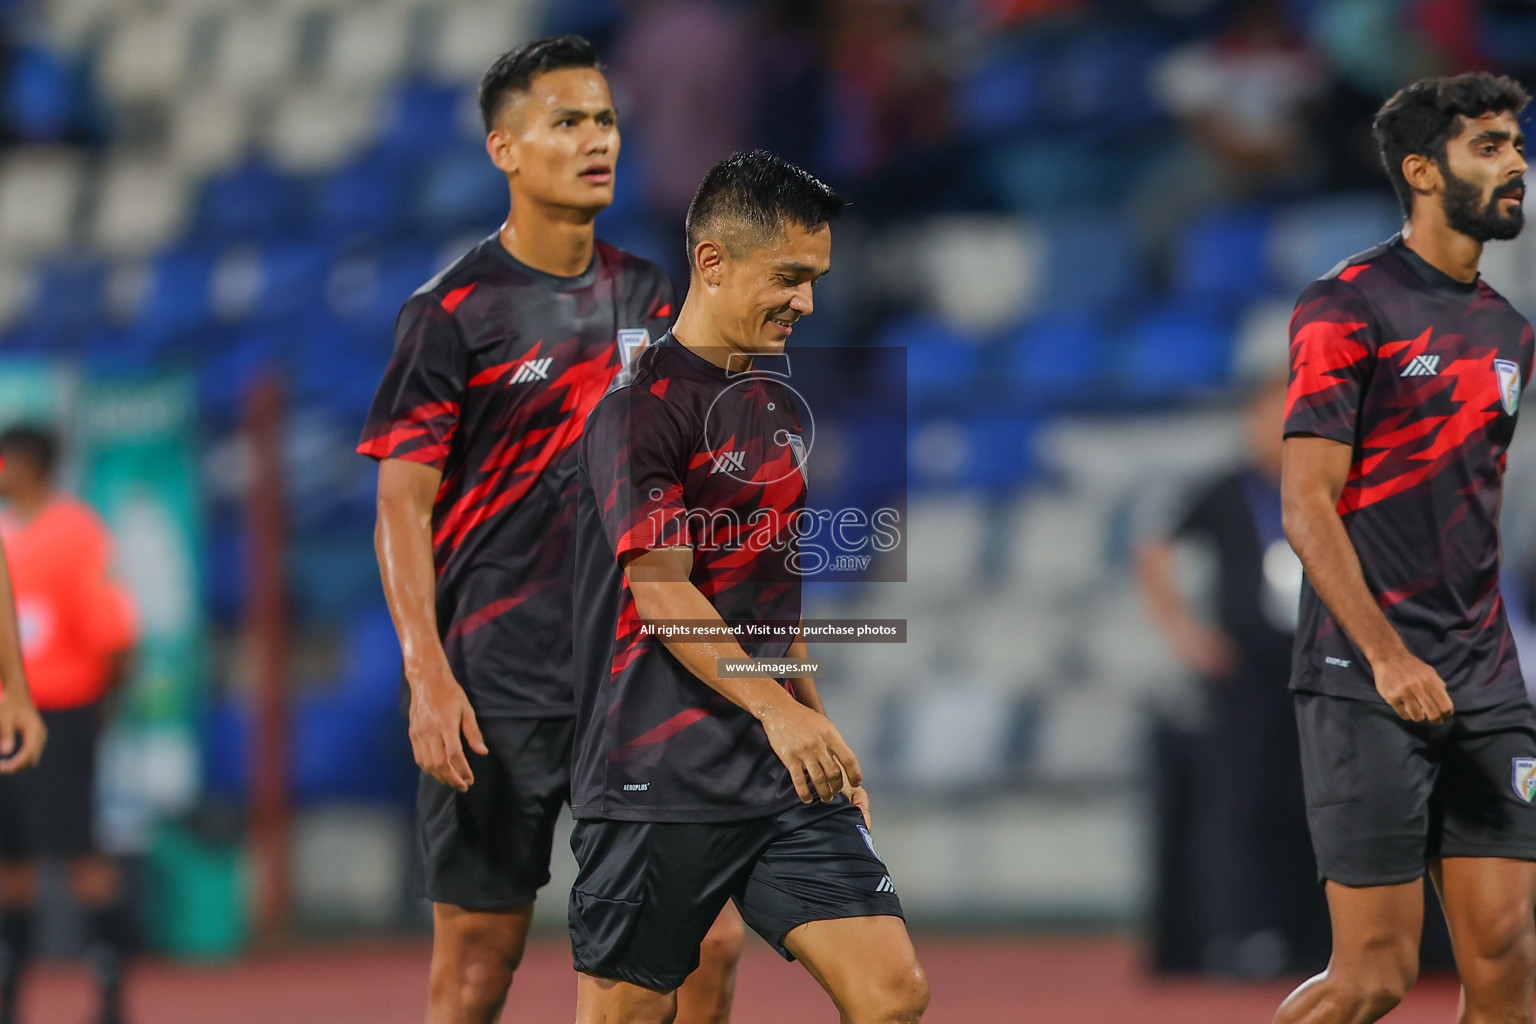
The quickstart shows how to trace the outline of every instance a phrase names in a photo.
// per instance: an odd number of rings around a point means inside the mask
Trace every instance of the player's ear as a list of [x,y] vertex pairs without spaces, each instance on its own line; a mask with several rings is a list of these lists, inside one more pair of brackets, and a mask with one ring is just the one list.
[[1410,154],[1404,157],[1402,168],[1405,180],[1411,189],[1420,194],[1431,194],[1437,191],[1444,185],[1438,161],[1422,154]]
[[702,282],[712,289],[720,285],[723,273],[723,264],[727,256],[721,244],[708,239],[699,242],[694,248],[694,269]]
[[486,150],[493,164],[506,175],[510,176],[517,172],[517,163],[513,144],[515,140],[513,133],[505,128],[498,125],[486,137]]

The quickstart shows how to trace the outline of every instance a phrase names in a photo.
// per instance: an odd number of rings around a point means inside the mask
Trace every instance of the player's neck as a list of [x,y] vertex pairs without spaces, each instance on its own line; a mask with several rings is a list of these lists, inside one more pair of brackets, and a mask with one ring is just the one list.
[[7,507],[13,517],[23,522],[30,522],[52,501],[53,493],[52,488],[45,487],[26,487],[13,494],[7,502]]
[[1454,230],[1446,223],[1443,211],[1426,203],[1419,203],[1404,229],[1403,238],[1406,246],[1431,266],[1457,281],[1468,285],[1477,278],[1483,243],[1461,232]]
[[691,291],[686,299],[670,332],[678,343],[696,355],[722,369],[743,372],[751,367],[751,355],[730,344],[724,333],[713,324],[702,305],[694,301]]
[[554,276],[571,277],[583,274],[592,263],[595,241],[595,214],[555,211],[532,204],[514,203],[511,212],[499,231],[499,240],[508,253],[525,265]]

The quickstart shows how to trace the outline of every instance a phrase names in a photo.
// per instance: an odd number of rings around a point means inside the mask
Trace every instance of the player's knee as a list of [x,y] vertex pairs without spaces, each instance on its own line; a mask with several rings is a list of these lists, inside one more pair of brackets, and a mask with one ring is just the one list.
[[1378,952],[1365,969],[1352,980],[1351,991],[1355,1005],[1378,1016],[1399,1004],[1417,979],[1418,967],[1417,950],[1405,943],[1394,943]]
[[432,986],[434,1000],[445,1000],[453,1005],[482,1010],[498,1007],[505,998],[523,954],[524,946],[520,936],[507,934],[504,929],[475,928],[457,930],[449,936],[439,935],[433,961]]
[[915,960],[900,968],[887,972],[880,982],[880,1000],[881,1012],[877,1019],[882,1024],[915,1024],[921,1019],[929,1003],[929,988],[926,973]]
[[737,917],[722,918],[710,929],[700,947],[700,965],[713,971],[720,972],[733,970],[741,955],[745,939],[745,927]]

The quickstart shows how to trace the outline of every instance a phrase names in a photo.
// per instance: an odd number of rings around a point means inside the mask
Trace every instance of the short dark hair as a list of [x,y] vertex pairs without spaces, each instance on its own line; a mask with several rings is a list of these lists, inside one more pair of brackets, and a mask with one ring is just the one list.
[[0,458],[9,459],[16,457],[32,462],[44,479],[52,479],[58,456],[59,445],[57,435],[50,429],[39,425],[23,423],[10,425],[0,432]]
[[569,68],[601,68],[595,49],[589,41],[580,35],[568,34],[532,41],[505,53],[488,68],[480,82],[478,100],[482,120],[487,133],[493,130],[496,116],[511,93],[528,91],[534,78],[544,73]]
[[1423,79],[1399,90],[1380,109],[1373,120],[1373,133],[1385,169],[1406,214],[1412,211],[1413,192],[1402,171],[1403,160],[1410,155],[1428,156],[1445,166],[1447,144],[1460,130],[1460,118],[1476,118],[1491,113],[1521,113],[1529,101],[1528,92],[1514,79],[1485,72],[1468,72],[1454,76]]
[[690,205],[685,222],[690,267],[696,246],[707,235],[713,235],[725,245],[735,259],[759,245],[782,236],[787,222],[811,229],[839,218],[846,202],[836,192],[806,171],[763,150],[735,154],[715,164],[706,173]]

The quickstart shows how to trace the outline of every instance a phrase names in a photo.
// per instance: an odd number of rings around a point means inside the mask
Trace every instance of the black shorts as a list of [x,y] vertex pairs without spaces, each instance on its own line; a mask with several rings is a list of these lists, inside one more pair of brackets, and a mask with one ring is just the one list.
[[580,870],[570,895],[569,920],[575,970],[663,991],[676,990],[699,964],[699,946],[728,899],[734,899],[747,923],[787,959],[793,959],[783,940],[793,928],[810,921],[871,916],[902,916],[902,908],[888,872],[857,809],[841,795],[828,804],[797,805],[773,817],[722,823],[661,823],[579,819],[571,839]]
[[422,871],[421,894],[432,901],[472,910],[503,910],[533,904],[538,889],[548,882],[553,833],[562,805],[568,801],[573,718],[485,718],[478,721],[490,754],[481,755],[464,748],[476,781],[464,794],[423,774],[419,781],[417,807],[417,842]]
[[1459,711],[1439,726],[1404,721],[1386,704],[1307,693],[1295,694],[1309,826],[1320,878],[1355,887],[1406,883],[1424,875],[1426,863],[1444,857],[1496,857],[1536,861],[1536,711],[1524,696],[1478,710]]
[[94,703],[82,707],[41,713],[48,732],[44,755],[36,767],[10,776],[0,776],[0,860],[17,861],[41,857],[74,859],[95,851],[94,831],[96,751],[100,722],[100,706]]

